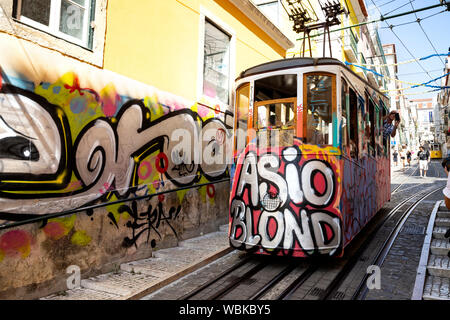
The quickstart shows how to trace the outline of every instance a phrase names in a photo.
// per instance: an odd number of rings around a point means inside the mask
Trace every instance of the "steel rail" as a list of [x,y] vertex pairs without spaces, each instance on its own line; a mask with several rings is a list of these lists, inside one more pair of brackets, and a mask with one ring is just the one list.
[[239,268],[253,260],[254,260],[254,257],[249,257],[247,256],[246,258],[242,260],[238,263],[232,266],[223,272],[213,279],[205,283],[201,286],[185,295],[177,299],[178,300],[187,300],[191,298],[199,293],[203,291],[210,286]]
[[273,287],[275,285],[278,283],[285,277],[295,269],[297,265],[293,263],[292,263],[278,274],[274,277],[265,285],[248,299],[249,300],[257,300]]
[[[413,195],[406,199],[401,202],[388,213],[385,218],[376,225],[374,229],[371,233],[364,241],[364,242],[348,260],[343,267],[325,290],[323,294],[320,297],[321,300],[324,300],[332,298],[337,289],[342,282],[346,277],[353,267],[357,262],[359,258],[362,254],[377,232],[388,220],[392,218],[397,211],[407,202],[417,195]],[[429,194],[424,196],[427,197]],[[418,169],[416,168],[414,172]]]
[[231,291],[235,288],[242,283],[242,281],[249,279],[258,272],[264,268],[268,265],[268,264],[267,260],[258,264],[243,275],[237,278],[226,286],[214,294],[207,298],[207,300],[217,300],[221,298]]
[[[423,200],[431,195],[436,192],[442,189],[442,187],[440,187],[430,192],[423,193],[417,196],[419,199],[414,203],[404,212],[387,238],[381,247],[378,251],[376,256],[372,261],[371,265],[376,265],[381,267],[385,260],[392,246],[399,234],[404,224],[414,210]],[[366,283],[369,276],[368,274],[365,274],[352,297],[352,300],[356,300],[360,297],[362,301],[366,297],[368,290]]]
[[295,281],[278,296],[276,300],[289,300],[289,299],[292,295],[305,281],[311,277],[311,276],[318,268],[319,267],[317,263],[314,263],[308,267]]
[[[379,229],[389,221],[400,209],[403,205],[418,195],[413,195],[403,200],[387,213],[385,217],[375,225],[372,231],[363,241],[364,241],[358,248],[354,254],[350,257],[336,276],[328,286],[322,294],[319,299],[324,300],[330,299],[337,290],[340,284],[344,281],[346,277],[352,269],[362,255],[364,251],[369,245],[375,236]],[[363,230],[360,231],[363,232]]]
[[391,193],[392,194],[396,193],[399,188],[403,185],[405,181],[409,178],[417,171],[418,167],[418,166],[416,167],[415,168],[409,176],[402,180],[402,183],[394,189]]

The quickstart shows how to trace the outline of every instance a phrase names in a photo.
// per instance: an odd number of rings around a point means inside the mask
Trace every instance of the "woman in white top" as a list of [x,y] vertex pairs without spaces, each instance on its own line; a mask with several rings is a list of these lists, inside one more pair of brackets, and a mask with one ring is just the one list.
[[443,166],[446,173],[448,175],[447,184],[443,191],[444,196],[445,204],[448,209],[450,209],[450,174],[449,176],[450,168],[450,157],[447,157],[447,158],[443,160],[442,165]]
[[406,163],[405,164],[406,158],[406,153],[404,149],[402,148],[400,152],[400,157],[403,169],[405,167]]

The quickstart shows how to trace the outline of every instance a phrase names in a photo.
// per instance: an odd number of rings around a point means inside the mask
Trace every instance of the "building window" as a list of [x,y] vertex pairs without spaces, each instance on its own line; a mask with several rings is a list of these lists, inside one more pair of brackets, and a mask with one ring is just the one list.
[[91,47],[91,22],[93,19],[93,9],[95,0],[16,0],[15,17],[22,22],[33,27],[41,30],[79,45],[86,47]]
[[279,13],[280,8],[279,1],[277,0],[256,0],[258,1],[254,1],[257,5],[261,12],[269,18],[269,20],[277,26],[279,26],[279,17],[280,11]]
[[207,20],[205,20],[204,58],[203,87],[203,94],[208,97],[215,99],[226,104],[229,104],[230,62],[230,49],[231,37],[226,33]]

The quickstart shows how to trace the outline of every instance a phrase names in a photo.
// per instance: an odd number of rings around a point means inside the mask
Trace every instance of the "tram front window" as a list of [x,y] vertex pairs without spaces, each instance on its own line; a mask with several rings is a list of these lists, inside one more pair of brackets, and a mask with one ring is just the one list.
[[260,105],[257,108],[257,112],[258,118],[257,122],[255,126],[258,130],[263,129],[273,129],[277,128],[288,129],[293,129],[295,117],[294,108],[294,102],[283,102],[281,103],[272,103]]
[[258,133],[259,147],[280,146],[288,146],[293,144],[293,140],[295,127],[295,121],[296,117],[295,112],[295,98],[283,99],[277,100],[256,102],[255,105],[256,113],[254,127]]
[[304,95],[306,99],[306,126],[305,139],[308,144],[326,144],[330,145],[333,143],[332,136],[332,117],[333,97],[335,93],[334,77],[320,74],[305,75],[305,88],[306,94]]
[[295,134],[296,125],[297,81],[297,74],[283,74],[259,79],[255,81],[254,100],[253,128],[256,132],[257,137],[258,147],[277,147],[292,146]]

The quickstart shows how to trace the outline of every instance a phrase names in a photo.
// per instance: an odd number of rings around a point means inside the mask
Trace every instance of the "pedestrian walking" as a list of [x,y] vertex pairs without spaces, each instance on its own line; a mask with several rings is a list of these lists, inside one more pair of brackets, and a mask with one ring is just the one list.
[[442,161],[442,165],[448,177],[446,186],[443,190],[444,198],[446,207],[450,210],[450,178],[449,174],[450,170],[450,156],[449,156]]
[[[449,209],[450,211],[450,174],[449,176],[450,168],[450,156],[443,160],[442,165],[443,166],[448,178],[447,177],[447,182],[446,186],[443,190],[445,204],[448,210]],[[445,238],[450,238],[450,228],[449,228],[444,235]],[[450,258],[450,250],[447,254]]]
[[403,146],[400,152],[400,157],[402,165],[402,168],[406,167],[405,166],[406,156],[405,149],[404,151]]
[[426,174],[428,169],[429,157],[430,155],[427,149],[426,151],[423,146],[420,146],[419,148],[420,150],[417,155],[417,156],[419,160],[419,164],[420,176],[422,177],[426,177]]
[[399,155],[396,149],[394,149],[393,156],[393,161],[396,168],[398,165],[398,155]]
[[409,151],[408,149],[406,154],[408,166],[410,166],[411,158],[411,154],[412,156],[410,149]]

